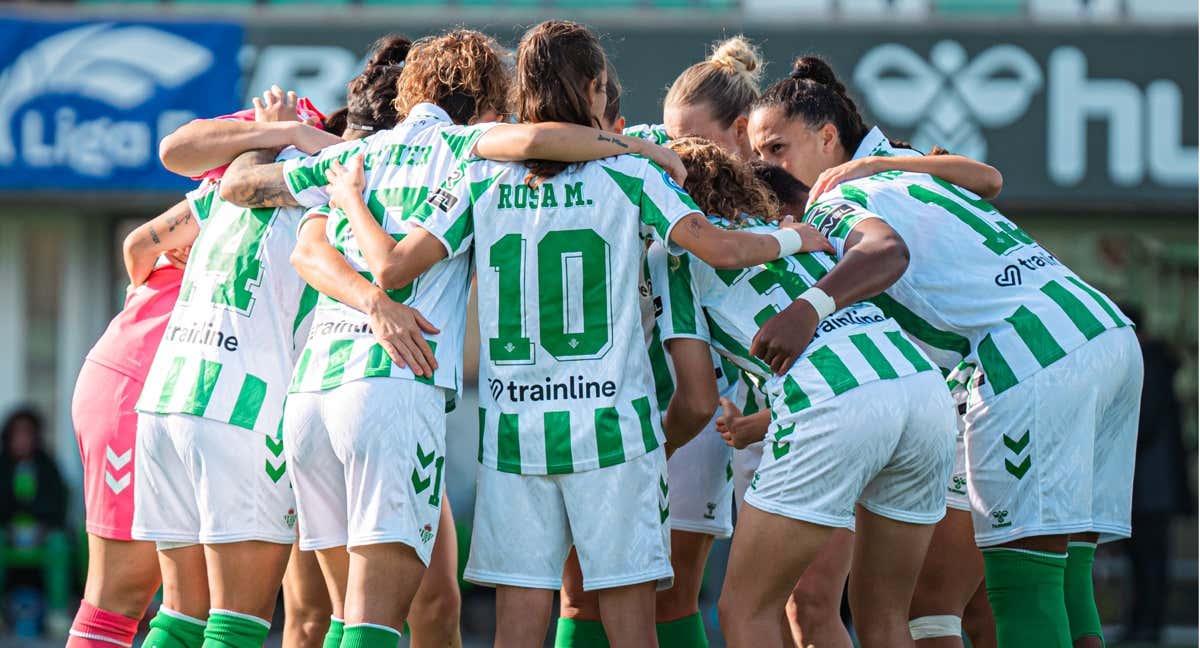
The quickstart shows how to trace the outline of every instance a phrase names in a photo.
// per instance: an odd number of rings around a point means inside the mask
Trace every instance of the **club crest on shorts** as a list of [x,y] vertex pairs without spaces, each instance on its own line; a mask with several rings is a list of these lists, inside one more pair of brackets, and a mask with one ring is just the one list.
[[297,521],[297,516],[294,508],[289,508],[287,512],[283,517],[285,523],[289,529],[294,529]]
[[423,544],[428,544],[432,539],[434,535],[431,524],[427,523],[419,530],[419,535],[421,540]]

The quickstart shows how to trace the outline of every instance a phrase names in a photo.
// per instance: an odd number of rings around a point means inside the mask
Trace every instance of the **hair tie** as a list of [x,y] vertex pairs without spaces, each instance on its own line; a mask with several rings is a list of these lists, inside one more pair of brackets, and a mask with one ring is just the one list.
[[347,128],[354,130],[364,131],[368,132],[372,132],[376,130],[376,128],[372,126],[365,125],[352,122],[347,122]]
[[798,69],[794,69],[790,72],[789,77],[795,79],[802,79],[806,78],[805,74],[802,70]]

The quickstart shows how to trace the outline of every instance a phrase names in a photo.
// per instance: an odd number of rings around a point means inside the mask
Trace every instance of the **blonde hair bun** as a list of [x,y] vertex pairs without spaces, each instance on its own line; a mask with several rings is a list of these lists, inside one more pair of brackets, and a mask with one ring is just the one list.
[[716,44],[708,60],[715,64],[730,69],[752,85],[757,86],[762,73],[763,65],[761,55],[756,47],[742,35],[737,35]]

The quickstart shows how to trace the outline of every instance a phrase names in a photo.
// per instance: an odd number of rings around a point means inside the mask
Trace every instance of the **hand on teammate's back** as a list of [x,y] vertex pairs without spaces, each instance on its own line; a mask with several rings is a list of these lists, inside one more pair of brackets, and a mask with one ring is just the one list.
[[336,160],[332,160],[329,168],[326,172],[326,178],[330,181],[327,190],[330,196],[330,205],[344,209],[353,202],[362,200],[362,194],[365,184],[362,155],[357,154],[350,157],[344,166]]
[[646,141],[639,152],[660,166],[678,185],[683,186],[687,176],[687,171],[679,155],[670,149]]
[[751,353],[768,364],[775,375],[782,375],[788,371],[813,339],[819,321],[815,309],[806,300],[797,300],[765,323],[756,335],[751,346]]
[[192,246],[190,245],[184,247],[168,250],[163,253],[166,259],[176,268],[180,270],[186,269],[186,264],[188,260]]
[[796,231],[801,236],[802,246],[799,253],[815,252],[820,251],[834,254],[835,250],[827,238],[814,227],[806,223],[796,222],[793,216],[789,215],[780,220],[779,227]]
[[371,303],[367,312],[370,322],[371,330],[379,343],[397,365],[401,367],[408,367],[418,376],[431,377],[438,366],[434,353],[425,339],[423,333],[436,334],[441,331],[425,319],[419,311],[392,300],[387,294],[380,291],[380,297]]
[[880,158],[873,156],[868,156],[862,158],[854,159],[822,171],[810,189],[808,205],[810,206],[824,193],[845,182],[873,175],[887,168],[878,164]]

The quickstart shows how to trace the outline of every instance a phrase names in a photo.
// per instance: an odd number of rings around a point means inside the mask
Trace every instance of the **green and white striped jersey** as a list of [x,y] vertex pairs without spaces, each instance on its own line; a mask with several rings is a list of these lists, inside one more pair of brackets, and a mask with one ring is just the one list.
[[[661,411],[665,412],[675,389],[675,371],[662,337],[662,330],[657,320],[672,311],[671,294],[669,289],[668,268],[670,256],[661,244],[653,241],[647,250],[643,286],[639,292],[642,299],[643,325],[645,332],[656,396]],[[742,370],[729,359],[711,349],[712,360],[718,395],[733,399],[741,379]]]
[[654,398],[637,297],[645,235],[667,241],[676,222],[699,209],[659,166],[640,156],[628,155],[573,166],[531,189],[526,183],[526,166],[473,160],[464,165],[461,177],[451,177],[448,199],[435,203],[432,215],[420,225],[443,241],[452,259],[466,255],[474,241],[479,301],[480,337],[480,463],[497,470],[522,474],[552,474],[585,471],[619,464],[657,449],[663,441],[660,417]]
[[140,413],[181,413],[211,419],[275,436],[279,428],[283,405],[294,361],[306,334],[317,294],[307,287],[288,262],[296,241],[296,227],[304,211],[299,208],[246,209],[220,199],[216,183],[207,183],[186,197],[201,230],[191,250],[180,293],[136,407]]
[[[664,339],[693,338],[707,341],[746,372],[768,379],[767,392],[774,408],[779,397],[793,414],[870,381],[900,377],[933,369],[932,363],[906,338],[899,325],[870,303],[860,302],[837,311],[820,322],[812,342],[782,379],[772,378],[770,368],[748,351],[761,326],[824,276],[833,267],[834,259],[826,253],[803,253],[744,270],[717,270],[685,254],[669,259],[669,281],[672,309],[658,317]],[[776,228],[759,222],[747,227],[748,231],[764,233]],[[709,217],[713,223],[722,227],[732,227],[727,220]]]
[[[464,256],[438,262],[405,288],[389,291],[392,298],[419,311],[442,332],[426,336],[439,365],[432,378],[416,377],[409,368],[396,365],[374,338],[366,315],[323,294],[318,301],[314,323],[296,367],[289,391],[297,392],[324,391],[358,379],[383,376],[414,380],[457,392],[461,387],[463,349],[467,296],[471,272],[470,259]],[[438,187],[492,124],[470,127],[455,126],[440,107],[420,103],[396,128],[324,150],[315,155],[288,163],[284,169],[288,184],[297,199],[309,205],[327,202],[325,171],[333,160],[344,161],[356,153],[363,153],[366,203],[380,225],[397,240],[401,240],[429,210],[422,206],[429,197],[429,187]],[[364,278],[374,281],[344,211],[323,206],[305,216],[326,215],[327,239]]]
[[[910,256],[908,269],[898,282],[872,301],[903,327],[944,370],[952,370],[965,360],[977,366],[983,377],[971,388],[983,397],[1003,392],[1106,330],[1130,325],[1130,320],[1105,296],[1084,281],[987,202],[968,191],[928,175],[890,171],[843,184],[821,196],[805,215],[805,220],[824,232],[841,256],[847,235],[866,218],[881,218],[905,240]],[[911,153],[904,150],[897,152],[878,129],[873,129],[854,156]]]
[[641,124],[625,128],[622,134],[650,141],[660,145],[664,145],[671,140],[663,125],[659,124]]

